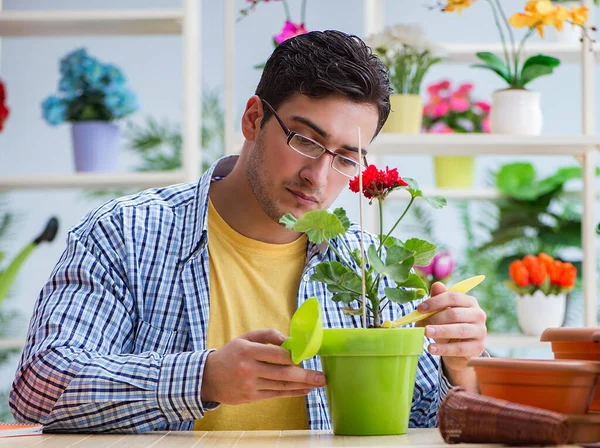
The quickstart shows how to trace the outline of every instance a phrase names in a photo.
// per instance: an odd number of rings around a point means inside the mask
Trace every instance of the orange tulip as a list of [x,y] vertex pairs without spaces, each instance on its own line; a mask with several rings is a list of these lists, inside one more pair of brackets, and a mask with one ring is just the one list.
[[573,288],[576,280],[577,270],[573,264],[569,263],[563,263],[563,269],[561,275],[560,282],[561,286],[565,288]]
[[538,257],[532,255],[528,255],[523,258],[523,264],[526,268],[529,274],[532,283],[537,286],[541,285],[546,277],[547,273],[546,270],[545,265],[538,260]]
[[545,266],[547,274],[548,273],[549,275],[551,268],[552,264],[554,261],[554,259],[548,255],[543,252],[538,255],[538,260]]
[[552,264],[550,271],[550,277],[551,283],[557,285],[561,285],[561,279],[563,268],[563,263],[559,261],[555,260]]
[[529,273],[523,262],[520,260],[515,260],[510,264],[509,269],[509,273],[511,278],[516,285],[520,287],[524,287],[530,285],[530,280]]

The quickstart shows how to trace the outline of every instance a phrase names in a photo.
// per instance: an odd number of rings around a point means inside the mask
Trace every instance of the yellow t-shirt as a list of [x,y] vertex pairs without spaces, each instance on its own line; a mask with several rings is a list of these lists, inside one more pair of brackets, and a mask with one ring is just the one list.
[[[226,223],[209,200],[208,222],[209,236],[208,246],[210,262],[210,311],[207,335],[207,348],[219,348],[239,336],[251,330],[274,328],[287,335],[292,314],[296,309],[297,294],[306,255],[306,236],[288,244],[272,244],[256,241],[239,234]],[[214,411],[206,411],[204,418],[195,422],[194,430],[277,430],[308,429],[308,420],[305,396],[265,400],[237,406],[222,405]]]

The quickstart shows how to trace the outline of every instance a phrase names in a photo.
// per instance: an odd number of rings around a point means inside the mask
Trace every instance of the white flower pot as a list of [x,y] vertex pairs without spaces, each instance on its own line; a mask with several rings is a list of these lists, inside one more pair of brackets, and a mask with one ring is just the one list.
[[542,113],[540,103],[540,93],[521,89],[509,89],[494,92],[492,99],[492,107],[490,113],[490,125],[492,133],[518,135],[540,135],[542,130]]
[[566,294],[550,295],[544,295],[542,291],[538,290],[532,295],[527,295],[517,296],[517,315],[519,324],[522,330],[526,335],[533,336],[540,336],[545,329],[552,327],[561,327],[564,322],[566,310]]

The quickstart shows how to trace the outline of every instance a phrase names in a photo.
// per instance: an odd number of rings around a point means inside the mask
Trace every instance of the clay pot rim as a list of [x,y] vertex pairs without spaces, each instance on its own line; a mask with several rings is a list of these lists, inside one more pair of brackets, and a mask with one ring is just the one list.
[[540,337],[540,341],[545,342],[600,342],[600,327],[589,327],[567,328],[562,327],[558,328],[549,328],[545,330]]
[[546,372],[566,372],[583,373],[600,374],[600,363],[595,361],[575,360],[543,360],[510,358],[473,358],[468,361],[467,365],[471,367],[480,368],[488,368],[525,371]]

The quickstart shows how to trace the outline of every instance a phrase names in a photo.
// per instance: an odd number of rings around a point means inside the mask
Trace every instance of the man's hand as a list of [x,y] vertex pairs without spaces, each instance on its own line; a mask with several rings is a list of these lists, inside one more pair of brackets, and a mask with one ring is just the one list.
[[207,358],[202,383],[201,400],[233,405],[247,403],[270,398],[300,396],[308,394],[312,388],[324,387],[326,383],[324,375],[320,372],[303,369],[293,364],[289,351],[279,347],[286,338],[274,328],[249,332],[228,343],[221,348],[209,354]]
[[470,358],[478,357],[483,353],[486,334],[486,315],[475,298],[462,293],[448,292],[443,284],[438,282],[432,285],[430,298],[419,305],[417,309],[422,312],[442,310],[428,318],[416,324],[420,326],[425,326],[425,335],[434,339],[435,343],[429,345],[428,351],[433,354],[441,356],[445,373],[452,384],[462,386],[469,390],[476,390],[476,384],[474,373],[465,365]]

